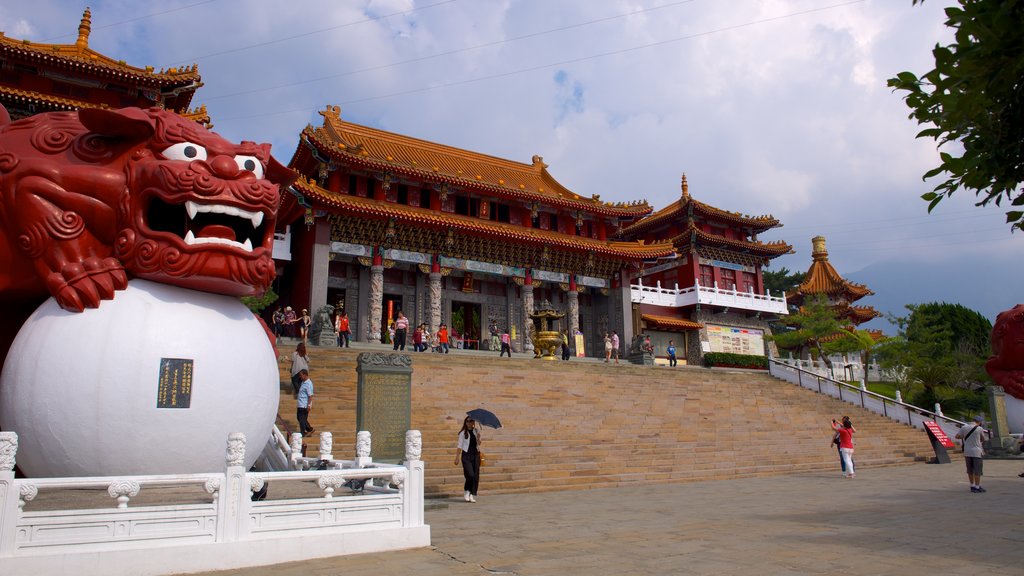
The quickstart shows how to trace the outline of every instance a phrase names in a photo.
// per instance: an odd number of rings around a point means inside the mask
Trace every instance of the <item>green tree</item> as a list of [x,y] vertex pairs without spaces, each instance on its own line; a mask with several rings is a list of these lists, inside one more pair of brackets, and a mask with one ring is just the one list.
[[270,305],[278,299],[278,295],[272,288],[268,288],[266,292],[260,296],[241,297],[241,302],[245,305],[252,311],[257,314]]
[[855,353],[860,357],[861,365],[865,367],[870,363],[873,351],[880,345],[881,340],[877,340],[868,330],[844,329],[838,332],[836,337],[828,340],[823,348],[828,354],[848,354]]
[[[947,46],[938,45],[932,50],[936,67],[919,77],[907,70],[888,80],[888,86],[905,93],[904,99],[911,112],[909,117],[926,126],[916,137],[934,139],[941,146],[955,142],[962,145],[962,153],[951,152],[949,147],[940,152],[940,165],[924,174],[924,180],[944,173],[946,179],[921,197],[928,203],[929,212],[944,198],[962,188],[974,191],[980,207],[994,202],[998,207],[1005,198],[1015,207],[1024,207],[1024,37],[1021,30],[1024,25],[1024,0],[959,0],[959,6],[945,9],[946,25],[955,31],[955,41]],[[1005,213],[1012,230],[1024,228],[1024,209],[1011,209]],[[916,4],[925,0],[912,0]]]
[[[946,413],[966,415],[984,405],[984,396],[977,391],[988,378],[983,369],[991,323],[981,314],[960,305],[944,303],[908,305],[909,316],[903,317],[890,316],[889,320],[899,327],[899,335],[882,343],[876,352],[881,366],[894,381],[901,394],[915,404],[930,409],[935,402],[942,404]],[[910,394],[913,389],[921,389],[915,394]]]
[[830,373],[834,378],[834,371],[825,346],[828,339],[843,330],[842,326],[836,316],[833,308],[825,297],[821,295],[815,295],[805,301],[800,311],[785,318],[782,322],[795,329],[766,337],[782,348],[810,348],[817,351],[818,355],[826,364]]
[[800,285],[804,279],[807,273],[791,273],[785,266],[777,271],[762,270],[762,276],[765,289],[775,296],[784,296],[786,292]]

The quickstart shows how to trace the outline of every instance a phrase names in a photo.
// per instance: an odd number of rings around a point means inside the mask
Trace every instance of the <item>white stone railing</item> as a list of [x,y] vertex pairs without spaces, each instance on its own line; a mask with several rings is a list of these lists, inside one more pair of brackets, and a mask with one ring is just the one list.
[[853,404],[901,423],[925,430],[924,421],[935,421],[950,438],[954,438],[958,430],[965,423],[947,417],[940,413],[934,412],[881,395],[869,391],[864,388],[837,381],[825,376],[804,370],[798,366],[790,365],[775,358],[769,358],[769,373],[779,379]]
[[[369,456],[369,436],[364,433],[354,460],[335,460],[330,455],[330,433],[321,434],[321,449],[327,441],[328,452],[314,471],[302,456],[292,459],[300,469],[277,472],[247,472],[243,466],[246,439],[240,433],[229,437],[225,471],[216,473],[169,475],[71,478],[13,478],[18,435],[0,431],[0,565],[5,576],[65,573],[73,565],[75,575],[156,575],[249,567],[322,557],[430,546],[430,528],[424,524],[423,473],[419,431],[408,432],[405,465],[375,464]],[[109,507],[84,508],[83,495],[96,494],[101,489],[110,497]],[[133,505],[133,499],[152,491],[158,504]],[[266,486],[269,490],[265,500],[252,501],[252,495]]]
[[[870,363],[865,367],[860,360],[835,356],[830,356],[835,376],[846,381],[873,382],[892,379],[886,377],[887,373],[881,369],[877,363]],[[801,359],[778,357],[777,360],[787,365],[796,367],[811,373],[827,377],[832,377],[827,365],[823,360]]]
[[746,292],[718,288],[717,283],[712,287],[702,287],[698,282],[693,286],[680,289],[677,284],[672,288],[662,288],[659,280],[654,287],[643,285],[642,279],[637,279],[637,284],[631,284],[631,302],[642,303],[668,307],[680,307],[698,304],[702,304],[777,314],[789,314],[785,298],[772,296],[769,291],[763,295],[750,291]]

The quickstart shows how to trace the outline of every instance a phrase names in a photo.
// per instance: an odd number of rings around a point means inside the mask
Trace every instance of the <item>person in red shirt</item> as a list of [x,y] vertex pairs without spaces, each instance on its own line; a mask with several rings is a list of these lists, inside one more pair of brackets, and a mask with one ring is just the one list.
[[350,341],[350,323],[346,312],[343,309],[336,317],[336,329],[338,333],[338,346],[348,348]]
[[840,443],[840,451],[845,464],[845,477],[850,478],[855,478],[854,464],[852,458],[854,451],[854,447],[852,439],[856,431],[849,417],[843,416],[841,424],[834,419],[832,421],[832,429],[839,435]]
[[439,326],[438,334],[439,346],[442,351],[447,355],[449,351],[449,337],[447,325],[443,323]]
[[422,351],[423,342],[423,338],[422,325],[418,325],[415,329],[413,335],[413,339],[414,351],[418,352]]

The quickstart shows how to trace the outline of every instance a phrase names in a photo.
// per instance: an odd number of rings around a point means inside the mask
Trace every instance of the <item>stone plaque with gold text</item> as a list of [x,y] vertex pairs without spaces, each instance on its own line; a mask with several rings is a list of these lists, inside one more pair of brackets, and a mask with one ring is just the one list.
[[380,462],[398,462],[405,457],[405,435],[411,424],[411,355],[398,353],[360,353],[357,358],[358,387],[357,392],[357,431],[368,430],[371,434],[373,460]]

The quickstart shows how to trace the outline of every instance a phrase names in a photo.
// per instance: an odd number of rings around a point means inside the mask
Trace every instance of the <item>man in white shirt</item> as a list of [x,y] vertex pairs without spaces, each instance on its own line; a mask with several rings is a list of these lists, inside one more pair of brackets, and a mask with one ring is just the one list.
[[983,493],[987,491],[981,487],[981,479],[983,472],[983,457],[984,453],[983,442],[989,437],[989,433],[982,425],[984,421],[983,417],[979,415],[974,417],[974,426],[963,426],[957,433],[955,437],[962,440],[967,472],[970,484],[971,493]]
[[312,433],[315,429],[308,423],[308,415],[312,407],[312,398],[314,394],[313,384],[308,375],[308,371],[303,368],[298,374],[302,381],[297,396],[297,419],[299,424],[300,432],[304,437]]

